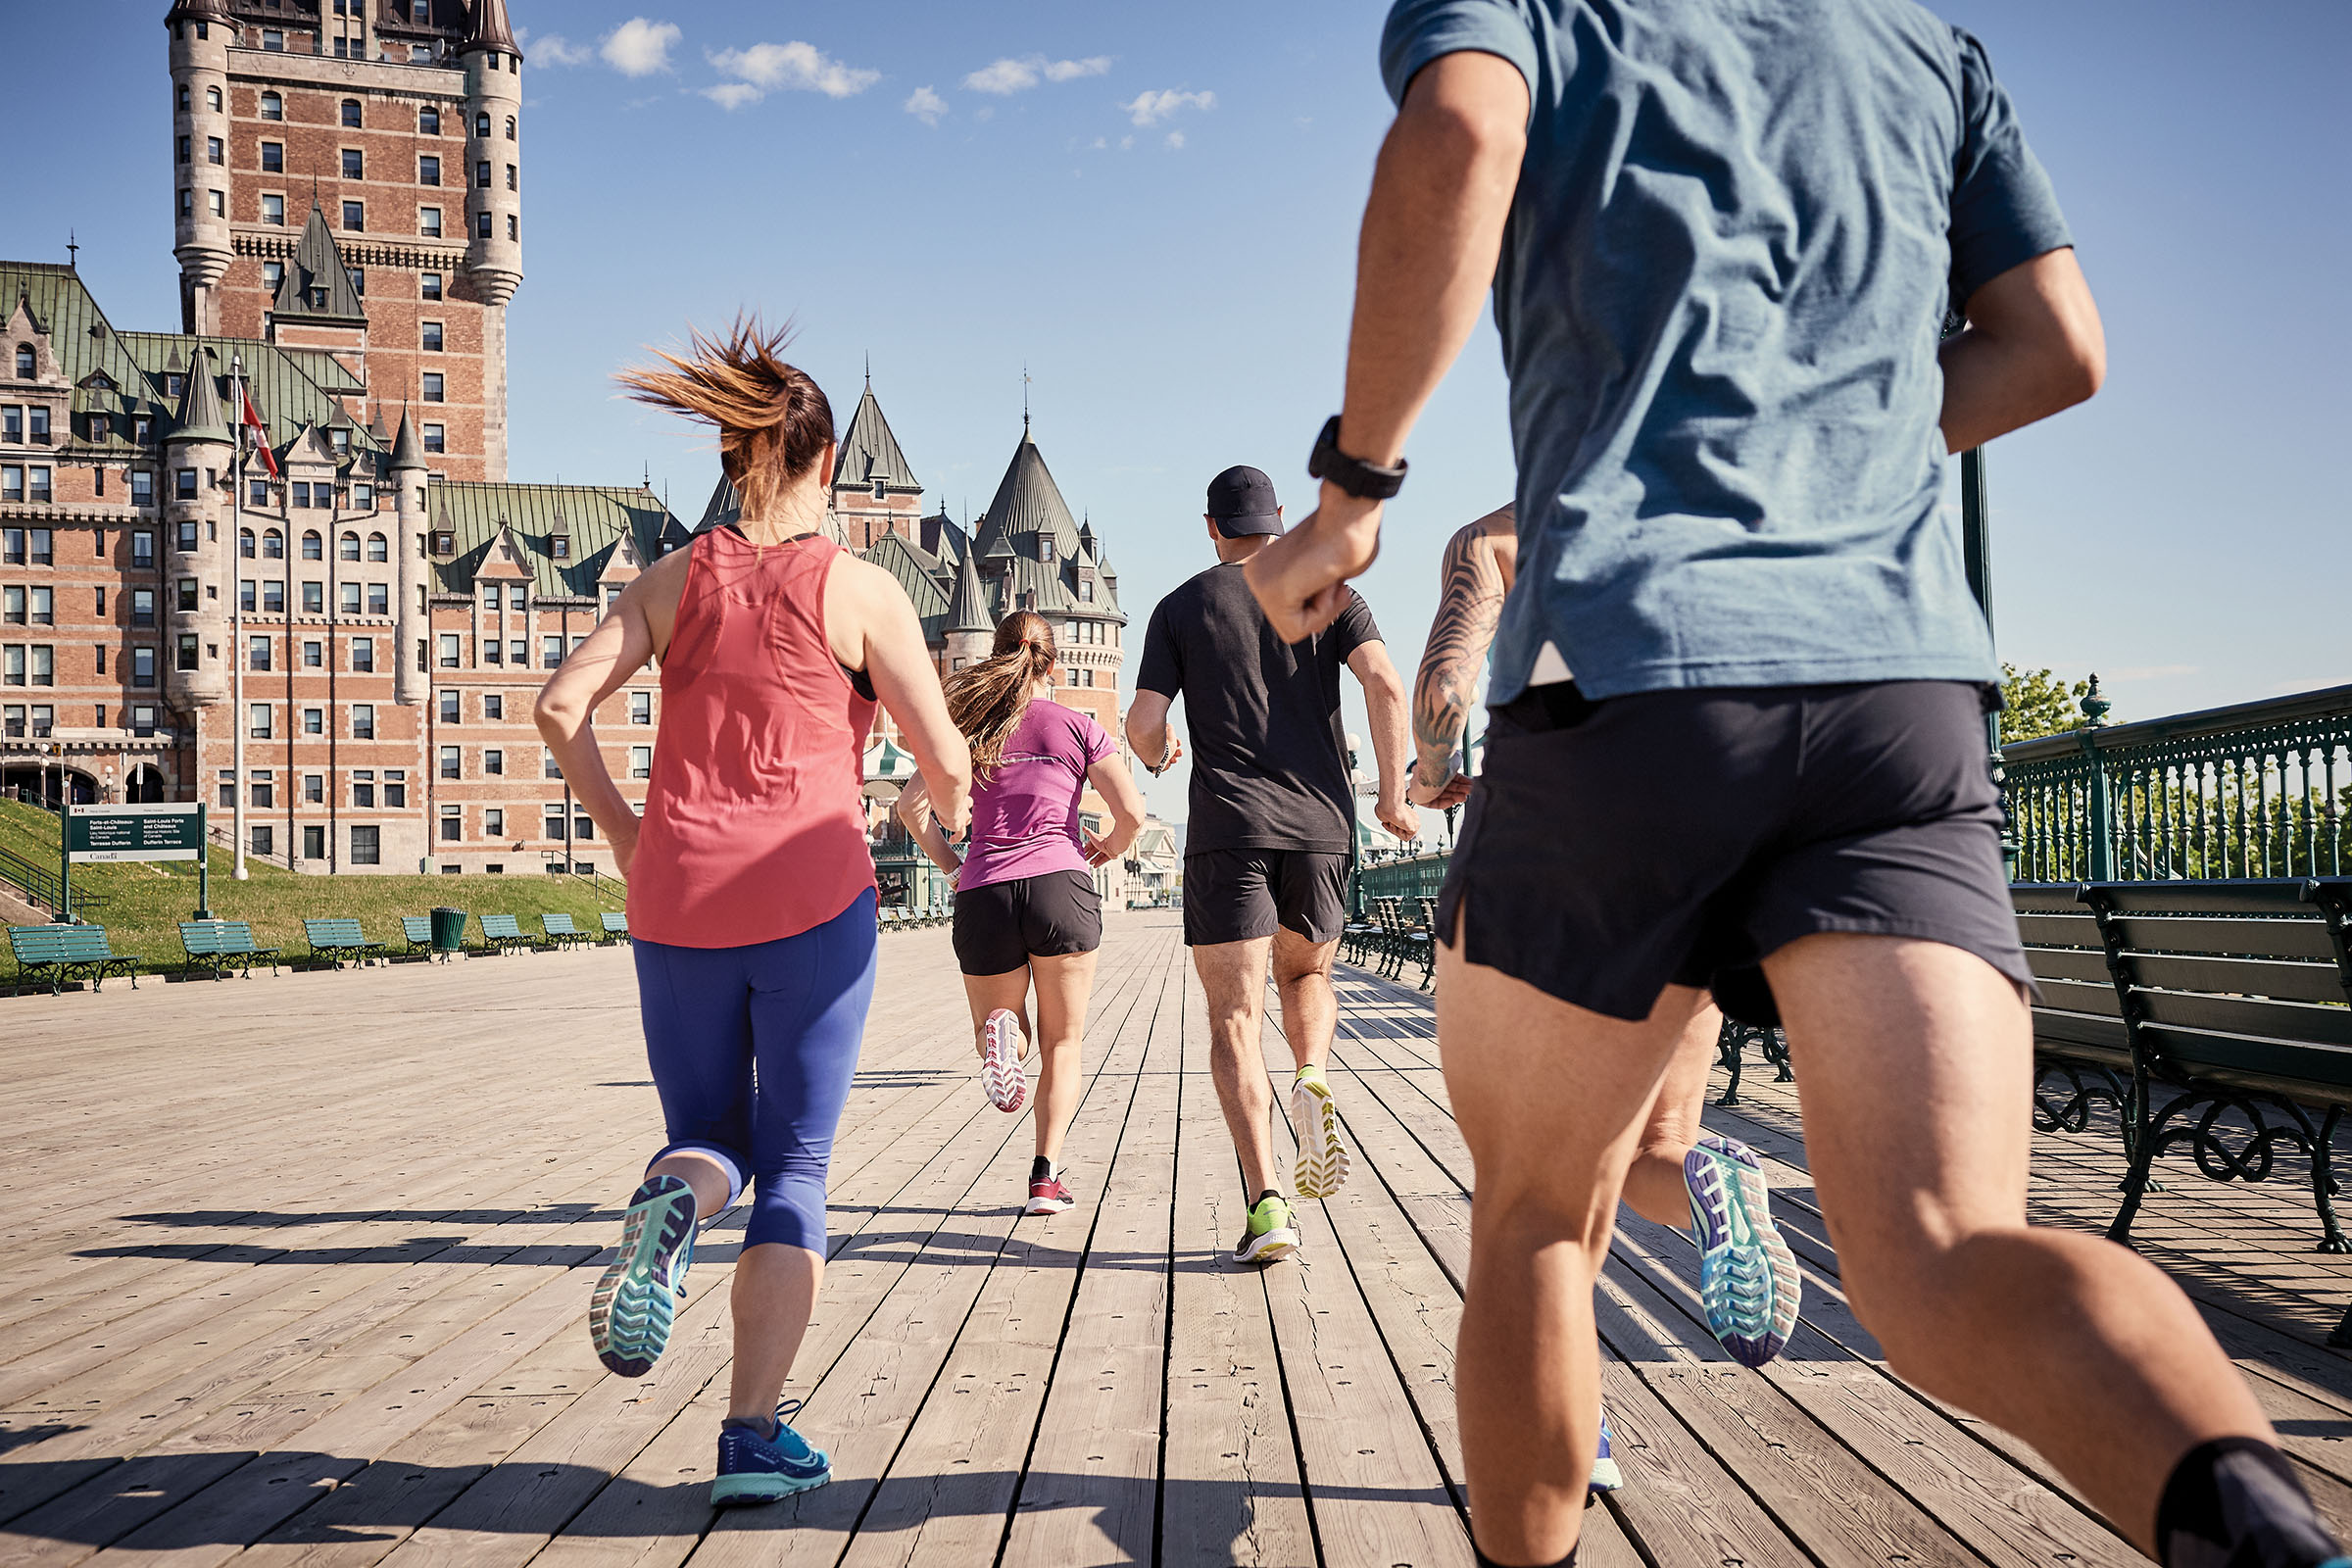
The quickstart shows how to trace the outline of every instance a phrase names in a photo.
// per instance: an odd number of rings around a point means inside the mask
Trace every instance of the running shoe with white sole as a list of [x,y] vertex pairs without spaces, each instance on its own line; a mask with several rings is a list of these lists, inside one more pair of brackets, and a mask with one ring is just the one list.
[[767,1438],[749,1426],[722,1426],[710,1501],[717,1507],[764,1503],[825,1484],[831,1479],[828,1454],[810,1446],[784,1418],[800,1409],[800,1400],[781,1403],[776,1413],[776,1432]]
[[1340,1132],[1340,1120],[1329,1085],[1320,1069],[1311,1069],[1297,1076],[1290,1099],[1290,1113],[1298,1144],[1298,1155],[1294,1173],[1294,1187],[1301,1197],[1320,1200],[1335,1196],[1348,1177],[1352,1159]]
[[1621,1490],[1625,1484],[1621,1470],[1613,1455],[1613,1437],[1604,1406],[1600,1412],[1598,1448],[1596,1458],[1589,1480],[1589,1494],[1594,1494]]
[[1066,1185],[1059,1172],[1049,1177],[1031,1180],[1023,1214],[1033,1216],[1052,1215],[1066,1211],[1075,1204],[1075,1196]]
[[643,1377],[664,1350],[692,1257],[696,1216],[692,1188],[680,1177],[665,1174],[649,1177],[630,1198],[616,1258],[603,1271],[592,1294],[589,1315],[591,1341],[603,1364],[620,1377]]
[[1685,1157],[1686,1184],[1690,1195],[1693,1236],[1701,1250],[1701,1295],[1709,1329],[1735,1359],[1749,1367],[1761,1367],[1781,1351],[1796,1324],[1801,1280],[1794,1257],[1770,1216],[1768,1187],[1760,1160],[1746,1145],[1712,1135],[1699,1140]]
[[1008,1114],[1017,1111],[1025,1102],[1027,1089],[1024,1066],[1025,1042],[1019,1016],[1006,1008],[991,1012],[983,1026],[982,1085],[992,1104]]
[[1249,1264],[1269,1263],[1296,1252],[1299,1245],[1299,1237],[1290,1205],[1279,1196],[1267,1194],[1250,1211],[1246,1228],[1232,1254],[1237,1263]]

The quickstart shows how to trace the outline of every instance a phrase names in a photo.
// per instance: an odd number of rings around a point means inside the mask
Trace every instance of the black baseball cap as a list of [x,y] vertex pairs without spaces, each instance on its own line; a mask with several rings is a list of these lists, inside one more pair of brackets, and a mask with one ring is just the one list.
[[1273,482],[1263,471],[1249,466],[1235,466],[1218,474],[1207,486],[1206,513],[1221,533],[1228,538],[1282,534],[1285,530],[1279,512]]

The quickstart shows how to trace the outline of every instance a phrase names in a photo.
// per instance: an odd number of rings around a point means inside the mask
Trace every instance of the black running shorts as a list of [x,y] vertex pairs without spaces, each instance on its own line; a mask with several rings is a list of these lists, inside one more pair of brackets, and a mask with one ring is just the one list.
[[1100,947],[1102,928],[1101,899],[1089,874],[1076,870],[1065,870],[956,891],[952,939],[962,974],[997,975],[1023,968],[1031,956],[1060,956],[1094,952]]
[[1211,946],[1272,936],[1280,926],[1320,944],[1338,939],[1344,925],[1351,857],[1344,853],[1252,849],[1203,851],[1186,857],[1184,895],[1185,938],[1188,947]]
[[1492,714],[1488,752],[1439,903],[1439,929],[1472,962],[1495,968],[1563,1001],[1617,1018],[1644,1018],[1667,983],[1710,988],[1729,1014],[1761,1025],[1778,1021],[1759,962],[1788,942],[1820,931],[1932,939],[1974,954],[2031,989],[1999,852],[2000,808],[1988,771],[1984,690],[1968,683],[1911,681],[1835,686],[1662,691],[1589,702],[1569,683],[1538,687]]

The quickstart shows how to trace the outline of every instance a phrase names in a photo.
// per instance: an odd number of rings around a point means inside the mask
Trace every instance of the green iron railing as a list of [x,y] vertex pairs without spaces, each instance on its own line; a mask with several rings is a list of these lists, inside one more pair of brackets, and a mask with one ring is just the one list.
[[1359,864],[1357,871],[1357,889],[1360,900],[1366,901],[1381,897],[1435,898],[1440,891],[1449,859],[1446,854],[1430,854]]
[[2073,732],[2007,744],[2003,750],[2018,881],[2043,881],[2342,875],[2352,863],[2352,685],[2146,721],[2107,726],[2095,683],[2083,706],[2090,723]]

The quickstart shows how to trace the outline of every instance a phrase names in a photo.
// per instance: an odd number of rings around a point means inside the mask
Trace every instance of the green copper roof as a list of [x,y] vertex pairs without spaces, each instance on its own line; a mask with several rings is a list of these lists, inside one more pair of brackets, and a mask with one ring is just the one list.
[[367,315],[317,200],[271,305],[277,318],[365,325]]
[[189,441],[212,441],[226,444],[231,438],[217,378],[225,366],[199,338],[194,340],[183,396],[175,416],[172,439]]
[[[288,351],[259,339],[211,337],[201,340],[213,351],[219,391],[225,414],[230,396],[227,378],[232,357],[241,363],[256,409],[267,426],[272,450],[282,450],[308,426],[348,429],[354,453],[377,453],[383,449],[379,437],[348,416],[337,397],[312,377],[307,368],[325,359],[345,383],[353,379],[326,356],[313,351]],[[168,373],[186,373],[198,339],[178,333],[122,333],[123,349],[160,390]]]
[[867,487],[878,480],[888,489],[920,493],[921,488],[874,397],[869,381],[838,448],[834,486]]
[[955,590],[949,604],[944,630],[952,632],[994,632],[998,621],[988,609],[988,596],[979,574],[975,552],[966,551],[962,557],[957,569]]
[[[640,563],[655,561],[662,531],[677,521],[658,498],[646,488],[437,481],[427,485],[427,530],[455,534],[454,555],[429,559],[437,592],[469,597],[475,593],[478,574],[501,544],[502,530],[513,538],[536,598],[596,600],[599,584],[624,535],[630,539]],[[568,554],[558,558],[552,542],[559,534],[569,540]]]
[[388,466],[388,470],[424,470],[429,466],[408,410],[404,405]]
[[943,632],[949,605],[948,593],[934,574],[930,557],[903,536],[894,532],[881,537],[861,558],[891,573],[906,593],[922,624],[926,641],[936,641]]

